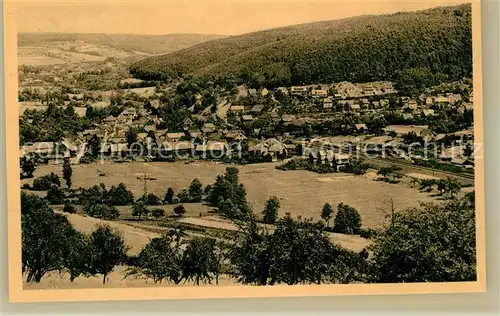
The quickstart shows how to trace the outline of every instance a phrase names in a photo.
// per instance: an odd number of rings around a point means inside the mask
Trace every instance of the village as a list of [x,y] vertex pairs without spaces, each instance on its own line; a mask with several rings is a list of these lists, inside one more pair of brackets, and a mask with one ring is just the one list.
[[[437,87],[415,97],[406,96],[396,90],[392,82],[377,82],[358,84],[347,82],[313,85],[254,89],[242,85],[228,92],[221,88],[209,106],[200,92],[194,94],[195,103],[184,112],[182,121],[172,126],[161,112],[163,98],[175,92],[175,85],[143,87],[148,83],[137,79],[121,79],[120,84],[129,88],[106,91],[81,90],[77,81],[53,76],[66,73],[64,67],[56,66],[44,71],[23,71],[20,95],[29,100],[20,102],[20,111],[46,109],[49,102],[62,99],[60,105],[73,107],[78,116],[84,117],[89,108],[104,109],[120,98],[120,109],[89,128],[72,135],[66,134],[57,141],[31,142],[21,144],[21,156],[37,154],[46,163],[62,163],[64,157],[70,157],[73,164],[85,163],[91,139],[97,137],[100,145],[99,157],[113,161],[123,161],[129,159],[169,161],[184,159],[220,160],[227,162],[267,162],[293,158],[308,158],[322,164],[344,166],[353,158],[360,159],[359,153],[406,163],[434,159],[440,164],[454,166],[456,170],[466,171],[473,169],[473,149],[463,156],[464,148],[473,148],[473,127],[470,119],[466,128],[446,133],[430,126],[451,111],[463,116],[467,111],[472,118],[473,106],[473,94],[469,83],[460,82],[447,87]],[[421,148],[411,153],[408,134],[425,139],[426,143],[442,145],[436,150],[422,154]],[[105,72],[117,72],[112,63],[106,62],[107,71],[89,71],[105,78]],[[82,77],[71,71],[70,78]]]

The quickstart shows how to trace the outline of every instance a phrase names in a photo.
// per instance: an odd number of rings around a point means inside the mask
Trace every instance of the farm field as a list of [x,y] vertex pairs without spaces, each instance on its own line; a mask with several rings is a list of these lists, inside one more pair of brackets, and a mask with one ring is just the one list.
[[[251,204],[255,213],[260,213],[263,209],[266,201],[272,196],[276,196],[281,200],[280,217],[289,211],[293,217],[300,215],[304,218],[310,217],[319,221],[321,209],[326,202],[335,206],[342,202],[356,208],[360,213],[364,227],[376,227],[384,223],[385,215],[381,208],[387,208],[389,201],[393,198],[396,209],[418,206],[420,201],[427,202],[436,200],[429,194],[422,193],[406,184],[390,184],[373,180],[376,176],[373,172],[363,176],[355,176],[343,173],[322,175],[307,171],[282,171],[275,169],[276,163],[261,164],[238,166],[240,179],[247,191],[247,199]],[[205,186],[214,182],[217,175],[223,174],[228,165],[205,162],[195,162],[187,164],[179,161],[174,163],[152,162],[111,163],[107,162],[73,166],[73,187],[90,187],[101,182],[108,187],[124,183],[133,193],[136,198],[143,194],[144,183],[140,178],[146,175],[155,179],[147,182],[147,190],[162,198],[168,187],[172,187],[176,193],[188,187],[193,178],[198,178]],[[62,175],[62,165],[40,165],[33,176],[37,177],[52,172]],[[22,183],[31,183],[34,179],[23,179]],[[189,210],[194,214],[199,214],[194,210]],[[200,213],[207,209],[200,208]]]

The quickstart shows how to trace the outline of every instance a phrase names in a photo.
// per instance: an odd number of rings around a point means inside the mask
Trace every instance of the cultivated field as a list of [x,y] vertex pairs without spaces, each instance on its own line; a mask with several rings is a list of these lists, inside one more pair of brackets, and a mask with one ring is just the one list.
[[[342,202],[357,208],[363,220],[363,226],[376,227],[383,223],[385,216],[382,207],[387,210],[389,201],[393,198],[396,209],[418,206],[419,201],[431,201],[435,199],[429,194],[422,193],[406,184],[390,184],[374,180],[376,174],[370,173],[364,176],[355,176],[343,173],[322,175],[307,171],[281,171],[275,169],[275,163],[239,166],[241,182],[245,185],[248,199],[256,213],[261,213],[268,198],[276,195],[281,201],[280,215],[290,212],[293,216],[312,217],[319,221],[322,206],[327,202],[335,206]],[[73,187],[90,187],[101,182],[108,187],[124,183],[137,198],[143,193],[144,183],[140,178],[145,175],[156,179],[147,182],[148,190],[162,198],[168,187],[172,187],[176,193],[188,187],[193,178],[197,178],[205,185],[212,184],[218,174],[223,174],[227,165],[205,162],[196,162],[188,164],[183,162],[167,163],[160,162],[144,163],[140,162],[126,163],[115,163],[106,162],[93,164],[73,166]],[[62,175],[62,165],[43,165],[38,167],[34,175],[36,177],[52,172]],[[33,179],[24,179],[22,183],[31,183]],[[196,215],[196,210],[190,210]]]

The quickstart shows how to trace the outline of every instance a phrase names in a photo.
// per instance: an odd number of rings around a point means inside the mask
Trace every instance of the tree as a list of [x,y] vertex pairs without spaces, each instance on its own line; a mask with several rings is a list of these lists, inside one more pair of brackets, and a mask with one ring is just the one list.
[[334,231],[338,233],[350,234],[354,234],[358,233],[358,232],[361,227],[361,217],[356,209],[346,204],[340,203],[337,208],[337,212],[336,216],[334,220]]
[[[213,205],[218,207],[219,212],[220,212],[229,218],[240,219],[244,219],[250,216],[251,210],[246,199],[246,191],[243,184],[239,183],[238,173],[239,173],[238,169],[233,167],[227,167],[224,175],[217,176],[215,183],[211,186],[207,193],[207,200]],[[228,202],[224,204],[229,199],[236,210],[228,213]],[[221,208],[225,206],[225,210]]]
[[117,186],[118,187],[112,186],[107,194],[106,199],[106,204],[111,205],[129,205],[134,203],[134,197],[131,191],[126,188],[125,184],[121,183]]
[[392,219],[386,226],[383,232],[376,237],[369,248],[373,253],[371,264],[371,281],[383,283],[476,281],[476,264],[475,205],[472,193],[463,198],[450,200],[440,205],[429,203],[424,203],[419,207],[400,211],[393,214]]
[[152,239],[141,251],[137,257],[137,261],[136,266],[127,269],[126,276],[142,276],[153,279],[153,283],[161,283],[164,279],[179,285],[183,278],[182,272],[183,256],[182,246],[186,243],[182,239],[183,233],[179,231],[173,231],[159,238]]
[[270,265],[269,260],[270,254],[268,248],[269,235],[265,232],[263,228],[259,227],[253,216],[249,221],[243,223],[240,227],[241,234],[238,235],[238,238],[229,253],[229,258],[235,272],[235,275],[239,283],[245,284],[266,285],[268,281]]
[[56,214],[53,211],[43,200],[35,196],[23,194],[21,198],[21,209],[22,247],[22,272],[27,275],[26,282],[40,282],[43,277],[47,272],[54,271],[63,271],[70,247],[68,236],[74,234],[75,230],[64,215]]
[[322,209],[321,216],[321,217],[327,224],[327,226],[329,226],[329,222],[332,216],[333,210],[332,211],[332,207],[329,203],[325,203],[325,204]]
[[89,140],[89,144],[88,144],[90,149],[90,153],[93,158],[97,158],[99,156],[101,149],[101,142],[100,138],[96,135],[92,135],[94,136]]
[[448,199],[453,199],[459,193],[462,186],[461,185],[458,181],[454,180],[455,179],[448,178],[448,179],[444,181],[444,193]]
[[68,188],[71,188],[72,182],[72,168],[68,157],[64,159],[63,168],[63,177],[65,181]]
[[50,174],[37,178],[33,181],[33,190],[41,191],[45,191],[50,189],[53,185],[60,186],[61,184],[59,176],[52,172]]
[[174,199],[175,195],[174,191],[170,186],[167,190],[167,191],[164,198],[164,202],[167,204],[172,204],[174,203]]
[[50,203],[48,204],[56,205],[63,204],[65,200],[64,195],[61,189],[56,185],[52,185],[50,189],[47,191],[46,200]]
[[120,213],[115,207],[102,204],[95,204],[89,203],[84,206],[84,213],[89,216],[102,219],[105,220],[116,220],[120,217]]
[[398,171],[402,170],[400,169],[402,168],[392,165],[394,166],[387,167],[383,167],[376,173],[379,175],[383,177],[383,181],[390,183],[397,183],[402,176]]
[[199,285],[200,281],[211,284],[213,278],[216,278],[220,273],[220,263],[216,255],[216,239],[205,237],[195,237],[189,241],[183,255],[182,265],[183,277],[187,280],[194,280],[195,284]]
[[188,190],[190,198],[193,203],[201,202],[203,198],[203,186],[200,180],[198,179],[194,179],[191,183]]
[[23,156],[21,159],[22,178],[32,178],[33,176],[34,171],[36,170],[36,165],[33,159],[29,157]]
[[141,216],[147,216],[148,212],[149,214],[149,209],[148,209],[143,201],[139,200],[132,206],[132,215],[134,216],[138,216],[138,220],[140,221],[141,220]]
[[156,208],[158,209],[153,209],[152,212],[152,216],[155,217],[155,218],[157,221],[159,217],[164,217],[165,215],[165,211],[162,209]]
[[91,255],[90,240],[89,236],[75,230],[70,232],[70,233],[67,237],[69,244],[69,251],[68,255],[65,259],[65,266],[68,271],[70,275],[70,281],[72,282],[81,275],[88,276],[91,272]]
[[131,147],[131,145],[137,142],[137,133],[136,129],[132,128],[129,128],[125,134],[126,141],[129,148]]
[[262,213],[263,215],[263,221],[268,224],[274,224],[278,218],[278,212],[280,207],[280,203],[279,199],[275,196],[273,196],[267,201],[264,209]]
[[183,205],[180,205],[176,206],[173,210],[173,211],[177,216],[182,217],[186,212],[185,207]]
[[112,229],[108,225],[100,226],[91,233],[90,238],[91,268],[93,274],[103,274],[103,283],[105,285],[108,274],[113,271],[115,266],[123,262],[126,256],[127,249],[123,238],[118,231]]

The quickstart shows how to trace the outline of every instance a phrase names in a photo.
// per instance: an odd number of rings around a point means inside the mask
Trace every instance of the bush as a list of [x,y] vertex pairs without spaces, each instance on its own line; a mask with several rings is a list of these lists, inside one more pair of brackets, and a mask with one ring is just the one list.
[[84,208],[84,213],[89,216],[102,219],[105,220],[116,220],[119,218],[120,214],[118,210],[115,207],[102,204],[87,204]]
[[184,215],[186,212],[185,207],[182,205],[178,205],[180,206],[176,206],[173,210],[173,211],[176,215],[180,217]]
[[357,234],[361,226],[361,217],[356,209],[346,204],[340,203],[337,208],[338,211],[334,220],[334,231],[338,233],[351,234]]
[[22,189],[29,190],[30,189],[30,185],[27,183],[25,183],[22,185]]
[[76,213],[76,209],[75,209],[74,205],[70,204],[65,204],[63,210],[63,212],[72,214]]
[[35,179],[33,182],[33,190],[40,191],[46,191],[50,189],[52,185],[55,185],[59,187],[61,186],[61,184],[59,176],[52,172],[52,173],[43,176]]
[[370,239],[376,236],[377,236],[377,231],[373,229],[369,228],[360,228],[358,232],[360,236],[361,237],[366,239]]

